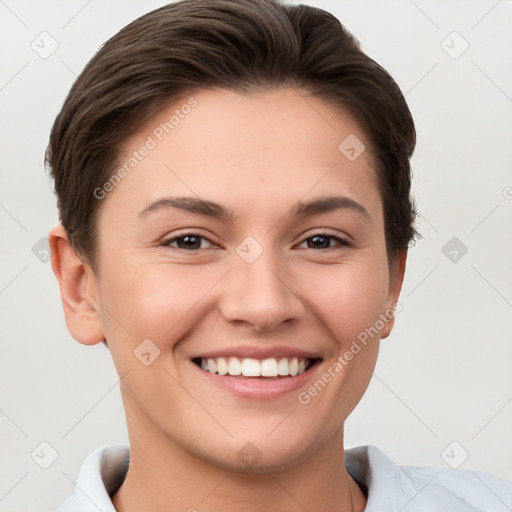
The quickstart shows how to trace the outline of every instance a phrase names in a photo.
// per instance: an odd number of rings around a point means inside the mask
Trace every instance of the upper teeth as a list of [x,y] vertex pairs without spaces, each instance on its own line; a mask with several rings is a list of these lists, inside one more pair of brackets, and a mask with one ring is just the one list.
[[236,357],[220,357],[216,358],[201,359],[201,368],[212,373],[216,373],[220,375],[224,375],[228,374],[234,376],[241,375],[247,377],[261,377],[294,376],[303,373],[307,367],[308,360],[296,357],[286,358],[270,358],[263,360],[259,360],[250,358],[240,359]]

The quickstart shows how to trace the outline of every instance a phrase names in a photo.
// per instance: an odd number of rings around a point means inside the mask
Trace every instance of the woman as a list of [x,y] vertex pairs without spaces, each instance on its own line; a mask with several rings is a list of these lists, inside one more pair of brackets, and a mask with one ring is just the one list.
[[401,468],[374,446],[343,449],[343,424],[366,390],[376,362],[380,340],[388,336],[393,326],[410,242],[415,238],[414,207],[410,194],[410,160],[415,144],[414,124],[403,95],[387,72],[362,52],[356,40],[329,13],[306,6],[287,6],[271,0],[187,0],[155,10],[125,27],[99,50],[75,83],[53,127],[47,157],[55,183],[61,222],[51,233],[52,267],[59,281],[68,328],[75,339],[84,344],[107,343],[119,375],[131,445],[102,447],[91,454],[82,467],[75,492],[57,511],[215,510],[369,510],[507,510],[512,504],[508,483],[490,475],[436,468]]

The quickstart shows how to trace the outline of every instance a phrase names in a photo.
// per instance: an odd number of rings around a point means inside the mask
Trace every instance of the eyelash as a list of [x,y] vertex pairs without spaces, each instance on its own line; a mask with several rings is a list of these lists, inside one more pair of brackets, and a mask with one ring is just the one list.
[[[319,232],[310,235],[303,240],[300,245],[308,240],[315,238],[324,238],[331,239],[337,242],[341,246],[346,247],[350,247],[352,244],[347,240],[334,235],[327,233]],[[168,247],[172,246],[170,244],[178,240],[183,239],[187,237],[193,237],[205,240],[212,244],[214,243],[206,237],[197,233],[189,232],[176,237],[166,240],[162,241],[161,246]],[[183,248],[175,247],[171,247],[177,250],[182,250],[187,252],[194,253],[199,251],[202,249],[198,249],[188,250]],[[337,246],[331,246],[320,250],[324,250],[323,251],[335,249]],[[318,250],[320,249],[311,248],[307,248],[313,250]]]

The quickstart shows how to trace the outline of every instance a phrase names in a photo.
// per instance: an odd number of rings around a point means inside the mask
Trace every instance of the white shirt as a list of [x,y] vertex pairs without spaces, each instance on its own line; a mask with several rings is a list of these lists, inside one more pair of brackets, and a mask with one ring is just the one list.
[[[467,470],[420,466],[397,466],[382,452],[374,446],[368,445],[345,450],[345,460],[348,471],[366,493],[368,498],[365,512],[499,512],[510,512],[512,508],[512,483],[483,472]],[[99,448],[88,456],[80,469],[74,493],[52,512],[116,512],[110,498],[119,488],[125,477],[129,462],[129,445],[112,445]]]

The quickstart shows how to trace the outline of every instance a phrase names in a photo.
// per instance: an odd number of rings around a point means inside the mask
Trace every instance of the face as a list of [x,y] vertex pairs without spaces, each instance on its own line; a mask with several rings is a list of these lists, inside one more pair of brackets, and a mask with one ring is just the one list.
[[[384,233],[383,208],[369,142],[353,118],[319,100],[287,88],[242,94],[226,91],[202,91],[162,112],[124,146],[118,165],[138,161],[102,200],[99,221],[99,271],[94,293],[102,306],[98,319],[119,373],[130,434],[137,430],[148,440],[168,443],[225,468],[245,468],[251,455],[260,470],[289,467],[320,452],[333,437],[364,393],[376,361],[380,334],[384,336],[399,286],[390,280]],[[166,124],[178,108],[179,112],[170,129]],[[341,144],[348,137],[353,151]]]

